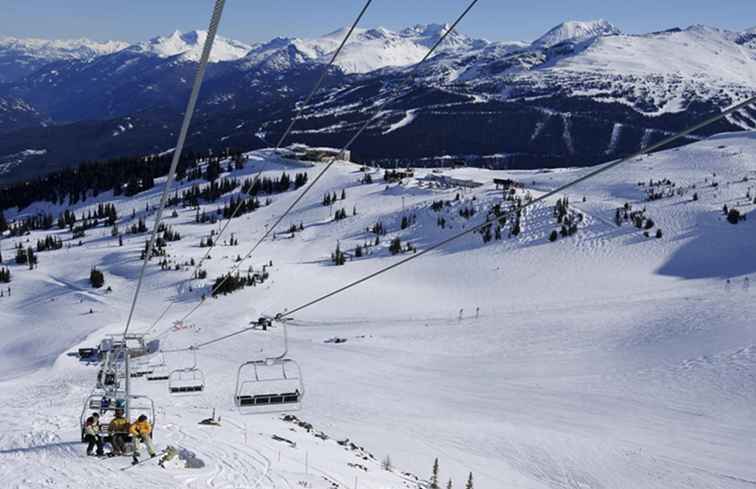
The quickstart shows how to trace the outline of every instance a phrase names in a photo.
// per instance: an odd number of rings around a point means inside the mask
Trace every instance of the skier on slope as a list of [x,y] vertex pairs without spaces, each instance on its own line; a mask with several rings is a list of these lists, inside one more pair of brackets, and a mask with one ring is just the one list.
[[145,414],[140,415],[135,423],[131,425],[129,432],[131,435],[134,443],[133,464],[137,464],[139,460],[141,444],[143,441],[147,448],[148,454],[152,457],[156,457],[156,451],[151,438],[152,428]]
[[108,456],[119,456],[124,454],[126,442],[129,432],[129,422],[124,416],[124,410],[118,407],[115,412],[115,418],[109,423],[108,431],[111,439],[112,451]]
[[97,446],[96,456],[103,456],[103,443],[99,431],[99,422],[92,415],[86,419],[84,430],[85,435],[83,440],[88,443],[86,453],[88,456],[92,456],[94,447]]

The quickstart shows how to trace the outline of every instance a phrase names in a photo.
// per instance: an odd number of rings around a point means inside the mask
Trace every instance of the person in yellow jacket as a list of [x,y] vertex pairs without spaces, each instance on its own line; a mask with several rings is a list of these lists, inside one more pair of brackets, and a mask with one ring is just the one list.
[[134,444],[133,463],[135,464],[139,462],[141,443],[143,441],[151,458],[156,456],[156,451],[151,437],[152,431],[152,427],[148,420],[147,416],[143,414],[139,416],[136,422],[132,424],[129,430]]
[[129,422],[124,416],[124,410],[119,408],[115,412],[115,416],[108,425],[108,432],[110,436],[110,440],[112,447],[112,451],[108,456],[117,456],[124,455],[126,451],[126,443],[129,432]]

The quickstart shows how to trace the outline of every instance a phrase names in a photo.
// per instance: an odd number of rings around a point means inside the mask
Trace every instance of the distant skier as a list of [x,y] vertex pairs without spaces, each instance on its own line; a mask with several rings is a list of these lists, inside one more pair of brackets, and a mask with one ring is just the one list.
[[731,287],[731,281],[730,279],[726,279],[725,286],[725,291],[728,292],[730,291]]
[[103,445],[99,430],[99,424],[92,415],[86,419],[84,430],[85,435],[83,440],[88,443],[86,451],[87,456],[92,456],[95,445],[97,449],[95,453],[98,456],[104,456]]
[[749,277],[745,277],[744,279],[743,286],[743,290],[748,291],[750,288],[750,281]]
[[136,422],[130,426],[129,433],[131,434],[134,445],[133,464],[137,464],[139,461],[141,446],[140,442],[144,442],[147,448],[148,454],[152,457],[156,457],[156,451],[151,438],[152,428],[148,420],[147,416],[143,414],[139,416]]
[[475,318],[477,319],[479,318],[480,308],[478,307],[476,307]]
[[109,455],[112,456],[120,456],[125,454],[126,448],[126,443],[129,432],[129,422],[124,416],[124,410],[118,407],[115,412],[115,418],[109,423],[108,431],[111,439],[112,451]]

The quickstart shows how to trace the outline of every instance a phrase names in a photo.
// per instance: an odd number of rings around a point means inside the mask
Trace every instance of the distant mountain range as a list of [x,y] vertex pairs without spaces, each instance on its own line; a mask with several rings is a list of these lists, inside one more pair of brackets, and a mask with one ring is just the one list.
[[[418,61],[449,27],[445,25],[419,25],[396,32],[381,28],[357,30],[328,76],[326,86],[318,95],[288,141],[341,147],[380,100],[404,90],[352,148],[356,159],[389,164],[440,164],[452,159],[485,166],[521,168],[594,164],[640,148],[715,111],[756,92],[756,28],[738,33],[701,25],[641,35],[626,35],[611,23],[601,20],[585,22],[569,21],[555,27],[533,42],[491,42],[454,32],[407,86],[404,82],[409,66]],[[203,30],[158,37],[137,44],[0,38],[0,182],[25,178],[88,160],[167,151],[171,148],[206,35]],[[219,37],[215,45],[188,147],[195,150],[227,148],[255,149],[275,142],[293,114],[295,104],[308,92],[346,33],[341,29],[316,39],[277,38],[265,43],[250,44]],[[736,115],[702,133],[756,128],[756,110]]]

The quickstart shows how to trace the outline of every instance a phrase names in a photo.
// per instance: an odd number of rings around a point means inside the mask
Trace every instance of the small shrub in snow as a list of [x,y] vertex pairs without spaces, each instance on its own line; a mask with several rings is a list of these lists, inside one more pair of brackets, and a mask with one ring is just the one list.
[[727,220],[732,224],[736,224],[741,220],[741,216],[740,212],[736,209],[732,208],[734,209],[730,209],[727,213]]
[[90,283],[93,288],[100,288],[105,284],[104,274],[100,271],[93,267],[90,273]]

